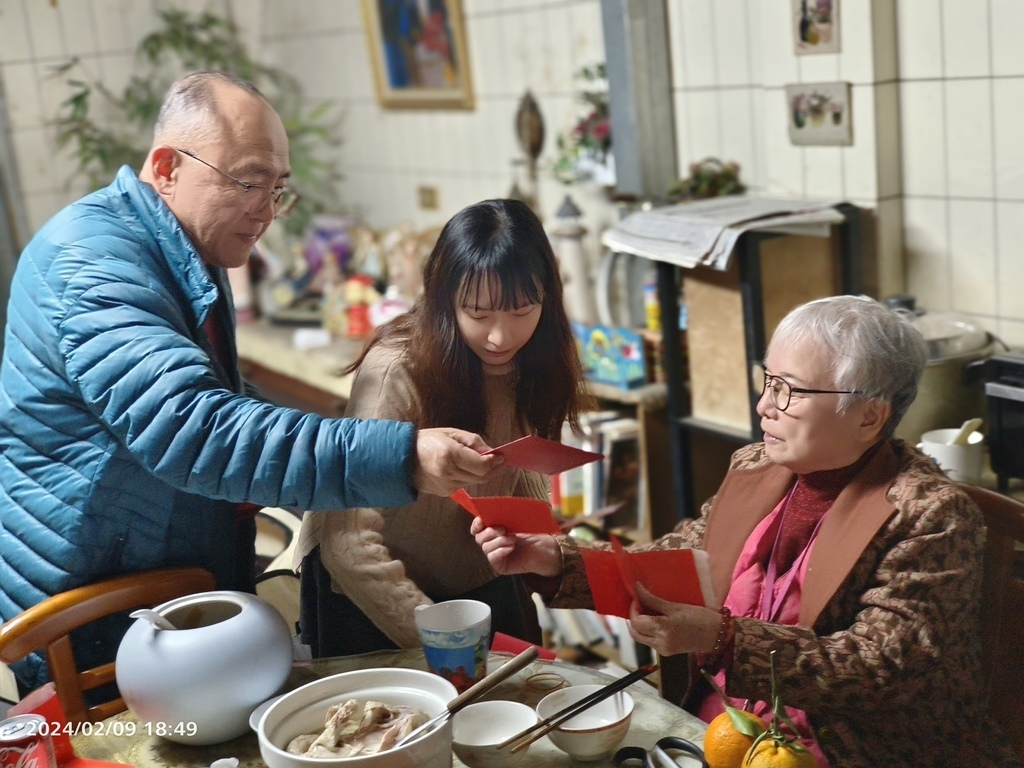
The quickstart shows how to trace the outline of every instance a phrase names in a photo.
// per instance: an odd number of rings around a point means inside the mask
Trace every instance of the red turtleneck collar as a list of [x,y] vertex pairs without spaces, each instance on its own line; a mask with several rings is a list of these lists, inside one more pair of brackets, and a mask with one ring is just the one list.
[[845,467],[798,475],[792,496],[783,514],[782,526],[776,555],[778,573],[785,573],[806,546],[817,524],[851,480],[871,458],[881,444],[880,441],[871,447],[854,463]]

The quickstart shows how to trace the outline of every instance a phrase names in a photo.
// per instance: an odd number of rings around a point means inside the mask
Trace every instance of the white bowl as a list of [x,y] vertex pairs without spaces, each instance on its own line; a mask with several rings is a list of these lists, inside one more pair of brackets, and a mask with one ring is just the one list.
[[400,668],[376,668],[342,673],[309,683],[281,697],[270,706],[257,723],[257,733],[261,755],[268,768],[329,768],[333,766],[369,768],[447,768],[451,765],[452,745],[450,718],[442,725],[398,748],[377,754],[347,758],[328,759],[297,756],[286,752],[286,745],[298,735],[323,731],[328,707],[354,698],[363,701],[370,699],[393,705],[403,704],[418,709],[429,718],[444,711],[457,694],[453,685],[439,676],[424,671]]
[[516,765],[527,752],[528,747],[511,754],[511,744],[499,750],[498,745],[538,722],[537,712],[526,704],[502,700],[494,700],[471,704],[456,712],[452,719],[453,751],[468,768],[497,768]]
[[[596,761],[613,752],[622,741],[628,731],[634,706],[633,698],[626,691],[621,691],[587,709],[568,720],[548,734],[551,741],[560,749],[578,761]],[[564,688],[547,695],[537,704],[537,713],[541,719],[547,718],[566,707],[605,687],[600,684],[584,684]]]

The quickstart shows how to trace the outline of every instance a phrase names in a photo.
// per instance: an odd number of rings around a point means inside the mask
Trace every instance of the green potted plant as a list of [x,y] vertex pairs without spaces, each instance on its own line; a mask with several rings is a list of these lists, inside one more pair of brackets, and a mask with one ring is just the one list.
[[725,195],[740,194],[746,190],[739,178],[739,165],[733,162],[724,163],[716,158],[709,157],[697,163],[690,164],[689,176],[676,182],[667,192],[668,201],[674,203],[687,200],[708,198]]
[[84,176],[95,189],[109,182],[123,163],[139,170],[147,153],[149,139],[165,93],[175,79],[190,70],[224,70],[254,83],[268,98],[282,118],[289,137],[293,185],[303,195],[292,214],[284,220],[285,231],[293,237],[301,237],[316,212],[337,207],[335,184],[340,175],[324,150],[341,142],[336,133],[337,120],[328,120],[331,105],[327,102],[305,111],[298,82],[284,71],[257,63],[247,53],[234,23],[208,11],[195,14],[166,6],[158,9],[161,25],[141,41],[136,51],[137,70],[121,93],[115,93],[97,79],[83,76],[85,65],[75,58],[56,70],[59,76],[68,76],[73,94],[63,102],[56,124],[59,147],[70,147],[76,163],[71,178]]

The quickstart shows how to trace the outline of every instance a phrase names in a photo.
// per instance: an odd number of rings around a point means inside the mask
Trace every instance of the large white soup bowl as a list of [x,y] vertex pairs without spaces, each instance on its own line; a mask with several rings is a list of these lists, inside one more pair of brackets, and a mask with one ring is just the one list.
[[421,711],[429,718],[444,711],[457,694],[455,687],[445,679],[424,671],[400,668],[375,668],[342,673],[309,683],[283,696],[268,708],[256,726],[261,755],[268,768],[329,768],[336,765],[351,768],[447,768],[452,765],[452,729],[450,719],[442,725],[398,748],[372,755],[332,759],[303,757],[286,752],[287,744],[298,735],[323,731],[328,708],[351,699],[378,701],[388,705],[406,705]]

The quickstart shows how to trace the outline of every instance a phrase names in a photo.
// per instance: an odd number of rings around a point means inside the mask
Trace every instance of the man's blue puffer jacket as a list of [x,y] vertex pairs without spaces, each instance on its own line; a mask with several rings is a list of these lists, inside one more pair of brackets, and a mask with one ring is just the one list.
[[[219,296],[217,285],[171,211],[126,165],[111,185],[58,212],[37,234],[21,255],[12,284],[0,385],[0,620],[5,620],[53,594],[118,573],[172,565],[200,565],[214,572],[220,588],[236,589],[234,502],[315,510],[402,505],[412,501],[413,428],[410,424],[321,418],[240,395],[236,371],[226,372],[217,364],[202,324]],[[30,687],[45,680],[40,658],[15,666],[21,683]]]

